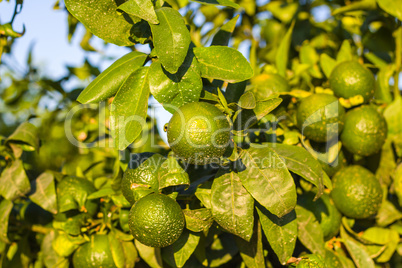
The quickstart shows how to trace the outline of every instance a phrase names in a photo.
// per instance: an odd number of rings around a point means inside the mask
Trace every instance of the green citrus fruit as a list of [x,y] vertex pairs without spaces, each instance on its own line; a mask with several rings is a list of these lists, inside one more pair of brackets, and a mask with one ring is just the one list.
[[387,125],[383,116],[373,107],[368,105],[364,105],[348,112],[345,117],[345,123],[343,131],[341,135],[341,140],[345,148],[352,153],[363,156],[369,156],[379,151],[382,147],[385,141],[387,132]]
[[253,86],[252,91],[257,100],[265,100],[272,96],[272,95],[276,93],[280,93],[289,92],[290,88],[287,80],[278,74],[270,73],[268,74],[261,74],[253,78],[251,82]]
[[301,102],[297,110],[297,124],[303,135],[314,141],[321,142],[329,141],[337,136],[342,130],[345,111],[339,102],[337,98],[332,95],[326,94],[313,94],[301,100]]
[[377,213],[382,201],[383,194],[381,186],[377,178],[369,171],[361,166],[354,165],[342,169],[336,173],[332,179],[333,183],[333,188],[331,194],[331,196],[335,204],[339,211],[349,218],[362,219],[367,218]]
[[324,235],[324,239],[328,240],[335,236],[338,232],[341,224],[341,220],[342,216],[333,203],[328,194],[324,193],[320,198],[313,202],[316,193],[310,192],[306,192],[299,197],[298,202],[301,206],[307,209],[313,213],[320,224]]
[[207,164],[212,162],[223,155],[229,142],[230,136],[230,126],[226,117],[218,108],[211,104],[203,102],[193,102],[182,106],[174,113],[168,125],[167,132],[168,141],[171,148],[178,158],[182,159],[186,162],[193,164]]
[[352,97],[360,95],[364,98],[364,102],[366,102],[373,97],[375,88],[375,80],[373,75],[370,70],[366,69],[363,65],[355,61],[346,61],[337,65],[331,72],[329,80],[330,86],[336,96],[348,99]]
[[91,236],[89,242],[84,244],[77,249],[73,256],[73,266],[76,268],[86,267],[89,268],[100,268],[98,267],[107,268],[112,268],[117,267],[115,264],[110,247],[109,240],[107,235],[100,235],[96,234]]
[[135,239],[136,239],[143,244],[152,247],[165,247],[175,242],[179,237],[184,229],[185,223],[184,215],[178,203],[174,200],[166,195],[154,193],[146,196],[137,201],[131,208],[129,216],[129,225],[131,232]]
[[132,205],[137,201],[138,197],[133,190],[135,187],[142,186],[149,187],[155,192],[159,192],[159,171],[161,166],[165,159],[162,155],[158,154],[142,153],[144,154],[137,154],[138,157],[131,161],[134,165],[126,169],[123,176],[121,184],[122,193],[127,200]]
[[77,210],[88,213],[89,215],[94,216],[97,211],[98,203],[96,199],[90,200],[86,198],[91,194],[97,190],[89,180],[81,178],[69,176],[65,176],[57,185],[57,197],[58,208],[59,212],[66,212],[72,210]]

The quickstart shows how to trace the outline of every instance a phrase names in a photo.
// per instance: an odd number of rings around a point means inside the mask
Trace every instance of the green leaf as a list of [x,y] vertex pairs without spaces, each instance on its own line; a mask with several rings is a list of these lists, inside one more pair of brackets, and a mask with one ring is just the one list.
[[337,64],[338,64],[344,61],[348,61],[353,60],[353,54],[351,46],[349,40],[344,40],[337,55],[336,60]]
[[261,223],[259,221],[255,221],[253,235],[250,241],[248,242],[238,237],[235,237],[235,240],[240,252],[242,258],[247,267],[252,268],[266,267],[265,264],[263,248],[262,239]]
[[53,248],[59,256],[67,257],[71,255],[79,246],[79,244],[77,244],[70,240],[68,234],[67,234],[63,232],[59,232],[56,237],[52,242],[52,246]]
[[199,188],[198,187],[195,193],[195,196],[199,199],[206,208],[211,209],[212,205],[211,204],[211,189]]
[[386,107],[383,114],[386,120],[388,129],[388,137],[402,133],[402,125],[400,121],[402,117],[402,97],[398,97],[400,98],[397,98],[391,103]]
[[23,167],[23,164],[21,160],[17,160],[12,163],[12,165],[8,167],[2,172],[0,180],[1,180],[0,189],[0,194],[5,198],[9,200],[13,200],[19,197],[25,196],[31,189],[30,183],[28,178]]
[[344,13],[348,12],[366,10],[374,10],[377,8],[376,1],[377,0],[363,0],[361,1],[353,2],[335,9],[332,13],[333,16]]
[[262,101],[257,101],[256,103],[256,107],[252,110],[242,110],[237,117],[234,123],[234,129],[237,130],[245,130],[250,128],[251,127],[266,115],[272,111],[277,107],[278,107],[282,100],[281,98],[274,98]]
[[380,7],[382,9],[388,13],[395,17],[399,20],[402,21],[402,2],[399,0],[377,0],[377,3]]
[[9,243],[9,240],[7,234],[8,233],[9,217],[11,211],[13,207],[13,205],[12,201],[5,199],[0,202],[0,241],[4,242],[5,243]]
[[41,207],[45,210],[55,214],[57,213],[57,205],[55,185],[54,180],[54,175],[50,172],[44,172],[35,180],[34,187],[34,191],[29,197],[32,201]]
[[329,78],[331,73],[333,69],[336,65],[337,64],[336,61],[325,53],[324,53],[320,55],[320,65],[326,77]]
[[271,12],[273,16],[277,18],[283,22],[287,24],[291,22],[295,15],[298,9],[298,3],[286,3],[279,1],[271,1],[273,2],[269,2],[266,6],[266,9]]
[[308,151],[301,147],[283,144],[276,143],[267,144],[271,150],[275,151],[284,161],[288,169],[302,177],[309,182],[316,186],[318,190],[316,195],[315,200],[319,198],[323,193],[324,188],[323,177],[324,172],[320,164]]
[[242,161],[246,168],[243,171],[239,172],[239,176],[243,185],[254,198],[258,202],[276,216],[281,217],[292,211],[296,205],[296,188],[293,179],[288,170],[285,163],[276,152],[267,147],[258,148],[257,146],[252,144],[250,149],[243,151],[241,155]]
[[153,62],[150,67],[149,81],[150,91],[157,101],[163,105],[165,109],[171,113],[173,113],[181,106],[185,104],[198,101],[203,87],[198,64],[190,51],[183,64],[175,74],[171,74],[164,69],[159,61]]
[[112,254],[112,257],[116,266],[119,268],[125,267],[125,261],[124,250],[121,241],[118,240],[114,232],[110,232],[108,235],[109,246]]
[[395,65],[391,64],[392,65],[387,65],[381,68],[377,75],[377,86],[374,93],[374,98],[378,100],[381,100],[387,103],[391,103],[392,101],[392,94],[391,96],[389,81],[395,71]]
[[158,25],[150,24],[153,37],[153,43],[156,54],[164,68],[170,73],[176,73],[186,58],[187,53],[191,40],[190,34],[186,26],[183,18],[178,11],[168,7],[165,7],[155,10],[160,23]]
[[133,25],[123,16],[116,11],[117,5],[115,1],[105,0],[99,0],[95,1],[89,0],[65,0],[64,2],[67,10],[95,35],[107,42],[122,46],[129,46],[134,44],[130,39],[130,30]]
[[190,180],[188,175],[179,164],[176,159],[171,153],[168,157],[162,164],[160,172],[161,174],[159,180],[159,189],[162,189],[170,186],[174,186],[185,185],[187,189],[190,184]]
[[200,234],[191,232],[185,229],[178,240],[168,247],[164,248],[163,252],[163,256],[166,261],[173,267],[183,267],[186,262],[190,257],[196,248],[199,242],[200,238]]
[[323,233],[319,223],[312,212],[309,211],[300,206],[296,206],[296,210],[298,230],[298,237],[301,243],[308,249],[312,252],[325,256],[325,246],[324,242]]
[[84,89],[76,100],[82,103],[96,103],[104,100],[115,95],[118,90],[125,81],[134,71],[138,69],[143,65],[147,55],[140,52],[134,51],[125,55],[117,60],[105,70]]
[[125,267],[134,267],[136,262],[138,261],[138,253],[134,245],[133,241],[121,241],[125,257]]
[[102,188],[97,191],[90,194],[87,198],[89,200],[98,199],[102,197],[107,197],[116,194],[116,192],[109,186]]
[[13,143],[17,144],[21,146],[23,150],[28,151],[32,151],[37,150],[39,149],[39,145],[38,130],[34,125],[28,122],[23,122],[25,123],[20,124],[16,130],[10,135],[6,141],[6,143]]
[[153,4],[151,0],[129,0],[129,1],[122,4],[117,8],[127,13],[128,14],[133,15],[140,18],[145,20],[153,24],[158,24],[159,22],[156,15]]
[[240,15],[236,15],[235,17],[230,20],[220,28],[220,29],[215,35],[212,41],[211,46],[218,46],[216,45],[223,46],[228,46],[229,42],[230,39],[234,30],[238,19]]
[[294,27],[295,23],[293,22],[286,33],[280,44],[276,54],[275,62],[278,73],[284,77],[286,77],[286,73],[289,56],[289,49],[291,44],[292,34]]
[[241,7],[237,4],[229,0],[191,0],[191,1],[207,5],[215,5],[231,7],[237,9]]
[[374,268],[375,266],[374,262],[373,261],[370,257],[369,255],[364,249],[351,239],[345,238],[344,240],[344,244],[349,253],[354,261],[355,265],[359,268]]
[[253,231],[254,211],[254,201],[251,195],[244,188],[240,179],[237,173],[232,172],[226,173],[214,179],[211,190],[211,196],[212,214],[216,222],[227,231],[240,237],[247,241],[251,239]]
[[303,44],[300,49],[300,62],[303,64],[307,64],[311,67],[308,70],[311,76],[319,79],[323,78],[321,71],[318,65],[317,64],[320,58],[315,48],[308,43],[303,43]]
[[383,201],[379,210],[376,216],[377,224],[384,227],[389,225],[398,220],[402,219],[402,214],[390,201],[386,200],[384,201]]
[[186,222],[186,228],[190,230],[190,231],[197,232],[206,231],[209,229],[213,222],[212,214],[210,210],[206,208],[202,208],[200,209],[191,210],[187,209],[183,210],[183,214],[184,214]]
[[256,100],[253,93],[250,91],[248,91],[242,95],[239,100],[238,105],[239,106],[244,109],[254,109],[256,106]]
[[146,122],[145,120],[147,115],[149,92],[148,77],[149,67],[142,67],[129,76],[117,93],[112,103],[111,108],[110,124],[115,145],[119,150],[123,150],[133,142],[140,134]]
[[402,164],[399,164],[395,171],[394,178],[394,182],[395,192],[398,198],[399,204],[401,207],[402,205]]
[[[386,245],[385,250],[376,258],[376,262],[383,263],[388,262],[394,253],[398,245],[399,241],[399,233],[395,230],[388,229],[376,227],[371,227],[366,230],[363,234],[364,238],[374,242],[377,244],[381,244]],[[371,247],[382,247],[373,245],[371,246],[366,246],[369,252]]]
[[160,248],[155,248],[149,247],[140,243],[138,240],[135,240],[135,245],[142,260],[143,260],[152,268],[162,268],[163,266],[162,261],[161,252]]
[[201,72],[201,76],[207,78],[216,79],[226,81],[232,83],[240,82],[249,79],[253,76],[253,70],[250,64],[244,56],[238,51],[232,48],[227,47],[223,46],[212,46],[210,47],[197,47],[193,49],[196,57],[200,65]]
[[273,249],[281,264],[285,265],[288,259],[292,257],[293,252],[295,248],[297,238],[298,226],[296,218],[296,214],[294,210],[280,218],[274,215],[267,210],[263,207],[258,205],[256,207],[263,230],[266,237],[272,249]]

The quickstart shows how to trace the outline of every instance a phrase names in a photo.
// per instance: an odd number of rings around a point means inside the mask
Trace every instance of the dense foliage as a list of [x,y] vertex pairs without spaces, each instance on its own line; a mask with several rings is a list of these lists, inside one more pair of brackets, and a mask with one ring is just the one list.
[[[297,0],[280,1],[224,0],[65,0],[55,3],[56,12],[68,12],[69,41],[75,33],[76,28],[86,26],[80,47],[88,53],[99,53],[89,44],[94,35],[109,43],[127,47],[127,53],[102,72],[88,61],[81,66],[68,66],[69,74],[56,81],[40,75],[29,54],[26,73],[17,73],[10,68],[0,79],[0,255],[2,267],[277,267],[288,265],[300,267],[402,267],[402,99],[399,87],[402,59],[402,6],[398,0]],[[173,152],[160,136],[148,101],[153,98],[172,114],[180,107],[195,101],[215,106],[230,124],[230,143],[222,156],[206,165],[193,165]],[[12,53],[14,41],[25,33],[13,30],[13,20],[23,6],[23,0],[16,0],[15,14],[10,22],[0,25],[0,53]],[[150,247],[133,238],[148,230],[160,230],[168,221],[176,230],[173,237],[168,226],[160,239],[165,247]],[[154,219],[159,226],[147,226],[156,214],[146,199],[165,200],[166,208],[154,201],[166,220]],[[71,79],[91,81],[86,88],[67,89],[66,84]],[[330,10],[331,15],[323,21],[319,20],[319,10]],[[140,241],[151,244],[158,240],[148,238]],[[177,217],[173,219],[162,213],[174,213]]]

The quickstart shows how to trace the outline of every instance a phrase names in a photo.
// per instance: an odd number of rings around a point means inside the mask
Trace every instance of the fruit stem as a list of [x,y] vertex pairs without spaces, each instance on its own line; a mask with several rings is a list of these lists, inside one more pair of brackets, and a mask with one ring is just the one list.
[[39,233],[46,234],[52,231],[54,229],[46,227],[39,225],[31,225],[29,229],[34,232]]

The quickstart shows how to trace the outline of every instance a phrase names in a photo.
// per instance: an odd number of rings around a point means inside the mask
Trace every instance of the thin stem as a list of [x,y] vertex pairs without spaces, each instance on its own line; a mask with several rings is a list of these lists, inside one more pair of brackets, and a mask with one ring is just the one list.
[[[19,1],[21,0],[16,0],[16,2],[13,15],[11,20],[10,22],[11,26],[17,14],[19,14],[21,12],[22,6],[22,2]],[[21,6],[21,7],[18,11],[18,6]]]

